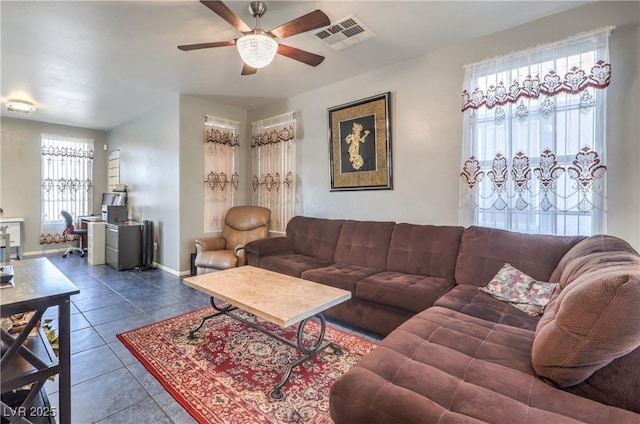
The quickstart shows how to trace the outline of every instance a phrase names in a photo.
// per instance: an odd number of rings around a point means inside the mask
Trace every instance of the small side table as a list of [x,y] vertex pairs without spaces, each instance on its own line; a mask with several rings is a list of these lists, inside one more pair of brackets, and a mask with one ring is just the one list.
[[[0,306],[0,316],[5,317],[24,312],[35,311],[33,316],[22,331],[17,335],[13,335],[0,328],[2,344],[7,346],[7,351],[3,349],[0,361],[1,370],[0,385],[4,393],[35,381],[34,387],[21,406],[13,408],[0,401],[0,415],[12,422],[30,422],[18,418],[28,410],[49,376],[59,374],[59,411],[43,411],[57,415],[59,424],[71,424],[70,343],[70,296],[79,293],[79,289],[45,258],[38,258],[13,262],[14,280],[14,287],[1,289]],[[59,348],[58,359],[52,352],[41,330],[34,331],[37,335],[29,337],[47,308],[58,306],[58,326]]]

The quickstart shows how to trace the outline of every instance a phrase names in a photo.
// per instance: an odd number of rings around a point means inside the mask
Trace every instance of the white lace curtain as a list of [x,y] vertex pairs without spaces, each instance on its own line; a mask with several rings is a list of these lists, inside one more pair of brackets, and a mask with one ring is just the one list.
[[230,207],[234,206],[237,196],[239,181],[237,157],[239,145],[239,129],[240,123],[222,118],[205,115],[204,134],[204,232],[206,233],[222,231],[226,212]]
[[[41,223],[40,244],[48,244],[65,242],[64,231],[66,227],[65,219],[60,215],[62,210],[66,210],[74,217],[92,214],[94,139],[74,138],[48,134],[41,134]],[[66,236],[67,240],[71,240],[76,236]]]
[[480,225],[526,232],[556,234],[592,234],[606,231],[605,88],[609,85],[611,74],[608,41],[612,26],[574,36],[562,41],[544,45],[466,66],[463,96],[463,146],[460,221],[462,225]]
[[277,233],[285,233],[287,222],[295,215],[297,182],[296,149],[295,136],[296,120],[293,112],[287,113],[252,123],[252,136],[251,140],[253,177],[252,185],[253,191],[253,204],[269,208],[271,212],[271,220],[270,231]]

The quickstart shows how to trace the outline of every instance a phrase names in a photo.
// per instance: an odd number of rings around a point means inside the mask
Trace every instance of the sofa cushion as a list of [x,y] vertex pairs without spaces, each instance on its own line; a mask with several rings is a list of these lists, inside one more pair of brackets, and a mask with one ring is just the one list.
[[299,278],[303,272],[310,269],[326,267],[333,262],[326,260],[322,260],[312,257],[299,254],[284,254],[282,255],[266,256],[261,259],[260,266],[262,268]]
[[338,238],[344,221],[327,219],[296,216],[288,222],[286,230],[287,237],[293,241],[294,252],[302,255],[314,257],[321,260],[331,260],[334,254]]
[[381,269],[341,263],[339,264],[333,264],[327,267],[308,270],[303,272],[301,278],[349,291],[355,296],[356,292],[356,283],[359,281],[382,271]]
[[535,332],[497,324],[438,307],[432,307],[410,319],[395,330],[354,367],[335,382],[330,391],[330,412],[335,424],[352,423],[554,423],[558,422],[613,423],[631,422],[638,417],[631,412],[603,405],[588,399],[554,389],[536,377],[531,366],[530,350]]
[[[568,261],[561,275],[559,291],[552,299],[538,325],[532,353],[533,365],[538,374],[551,380],[561,387],[573,386],[584,381],[596,371],[606,366],[616,359],[631,352],[640,346],[640,309],[637,304],[640,297],[640,258],[633,249],[622,246],[623,250],[601,251],[600,246],[610,241],[619,246],[610,236],[599,236],[582,241],[584,245],[575,247],[582,255],[572,255],[573,259]],[[619,376],[623,381],[625,376]]]
[[424,225],[418,225],[401,223],[394,226],[390,244],[386,270],[404,273],[446,278],[452,281],[455,276],[455,266],[464,227]]
[[451,279],[395,272],[380,272],[357,282],[356,287],[355,297],[378,303],[392,306],[416,313],[420,312],[429,307],[443,294],[453,287],[455,282]]
[[349,264],[380,269],[384,270],[386,267],[391,235],[395,223],[389,222],[355,221],[349,220],[343,223],[333,257],[335,263]]
[[546,305],[557,287],[557,283],[539,282],[509,264],[505,264],[485,287],[481,287],[480,290],[499,300],[507,302],[531,316],[541,316]]
[[485,286],[505,263],[510,264],[539,281],[558,282],[550,279],[552,273],[563,256],[577,243],[585,237],[581,236],[558,236],[520,233],[497,229],[472,226],[464,230],[456,266],[455,277],[457,284],[473,284],[477,286]]
[[433,305],[443,307],[492,322],[535,331],[539,318],[530,316],[523,312],[515,308],[507,302],[501,301],[479,290],[477,286],[473,285],[457,285],[452,289],[437,300]]

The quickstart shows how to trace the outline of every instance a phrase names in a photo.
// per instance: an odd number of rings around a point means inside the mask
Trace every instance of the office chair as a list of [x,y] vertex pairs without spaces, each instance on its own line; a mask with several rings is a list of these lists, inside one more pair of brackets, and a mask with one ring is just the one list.
[[78,235],[78,247],[70,246],[67,249],[63,254],[63,257],[67,258],[66,257],[70,252],[72,255],[75,250],[81,252],[81,257],[84,257],[85,251],[82,247],[83,243],[83,239],[87,234],[87,229],[78,229],[74,228],[72,216],[69,212],[62,210],[61,214],[64,218],[66,223],[66,227],[63,233],[67,241],[67,235]]

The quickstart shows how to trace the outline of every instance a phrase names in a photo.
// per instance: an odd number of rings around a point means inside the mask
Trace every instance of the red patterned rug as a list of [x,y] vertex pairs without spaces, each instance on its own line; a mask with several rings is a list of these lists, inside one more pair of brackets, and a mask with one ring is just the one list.
[[[202,316],[212,312],[210,307],[119,334],[118,337],[124,344],[160,382],[171,395],[200,423],[332,423],[329,413],[329,390],[333,382],[375,347],[374,343],[344,332],[327,325],[325,338],[342,346],[344,355],[336,355],[329,347],[294,369],[289,380],[283,388],[284,397],[277,401],[270,397],[271,390],[285,372],[287,364],[301,355],[297,350],[227,316],[221,316],[208,320],[193,340],[188,338],[189,329],[198,324]],[[288,339],[296,341],[297,326],[285,329],[261,321],[260,325]],[[318,334],[320,323],[309,319],[304,333]],[[255,320],[251,315],[235,311],[246,319]]]

